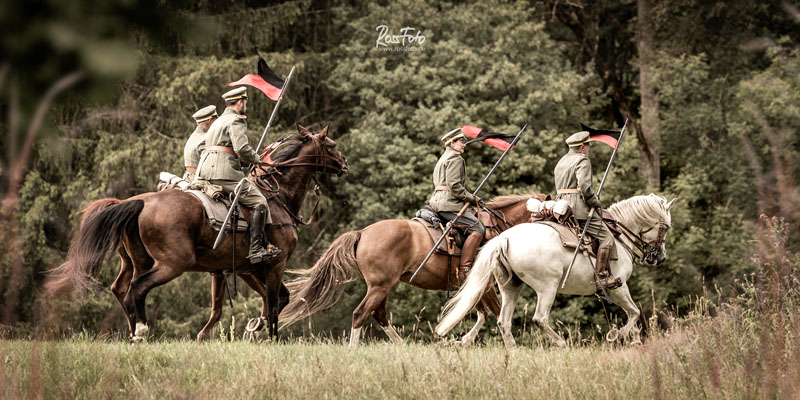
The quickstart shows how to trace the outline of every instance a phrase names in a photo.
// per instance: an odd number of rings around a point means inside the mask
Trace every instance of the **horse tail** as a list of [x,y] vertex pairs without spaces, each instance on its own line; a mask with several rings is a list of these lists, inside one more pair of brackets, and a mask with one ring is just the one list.
[[83,218],[81,225],[71,242],[66,261],[62,264],[46,272],[48,276],[44,285],[45,289],[53,296],[61,295],[71,290],[84,294],[90,291],[97,281],[94,277],[102,264],[106,254],[109,250],[118,246],[123,234],[128,231],[138,227],[138,217],[144,206],[142,199],[115,203],[107,198],[93,203],[85,209],[92,212],[89,216]]
[[356,249],[361,237],[361,231],[351,231],[336,239],[312,268],[290,272],[299,276],[286,283],[290,296],[289,304],[283,309],[279,317],[282,327],[288,326],[319,311],[326,309],[334,305],[342,297],[344,284],[355,280],[358,269],[356,257]]
[[103,198],[95,201],[89,204],[82,212],[82,216],[79,225],[79,229],[84,225],[89,218],[98,212],[113,205],[121,203],[122,201],[118,199],[114,198]]
[[443,336],[465,317],[468,312],[476,305],[483,295],[495,271],[504,269],[503,265],[509,263],[506,255],[508,239],[502,236],[488,242],[480,252],[463,286],[453,298],[447,302],[444,307],[442,319],[435,329],[437,335]]

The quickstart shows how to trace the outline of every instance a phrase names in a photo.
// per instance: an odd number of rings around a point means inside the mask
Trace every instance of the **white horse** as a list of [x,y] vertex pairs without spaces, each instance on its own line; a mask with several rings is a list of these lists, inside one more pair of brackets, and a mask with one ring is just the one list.
[[[473,307],[480,298],[492,276],[497,280],[502,297],[502,308],[497,321],[506,347],[514,347],[515,342],[510,329],[517,298],[524,282],[537,292],[537,303],[533,321],[541,329],[560,347],[565,346],[565,340],[549,326],[549,312],[557,293],[579,295],[591,295],[597,291],[592,264],[584,255],[579,254],[563,289],[561,283],[573,255],[574,249],[564,248],[557,232],[552,228],[543,224],[528,223],[515,226],[488,242],[481,251],[461,290],[445,306],[443,317],[436,329],[436,334],[443,336],[455,326]],[[607,209],[615,219],[626,228],[616,241],[618,260],[611,260],[610,266],[613,276],[621,279],[622,287],[607,291],[612,301],[623,308],[627,315],[627,322],[620,332],[623,338],[635,344],[641,343],[636,323],[640,312],[631,298],[627,284],[634,260],[633,246],[642,252],[642,262],[652,265],[659,264],[667,259],[664,243],[666,231],[671,225],[670,208],[677,199],[667,202],[665,198],[652,194],[648,196],[636,196],[613,205]]]

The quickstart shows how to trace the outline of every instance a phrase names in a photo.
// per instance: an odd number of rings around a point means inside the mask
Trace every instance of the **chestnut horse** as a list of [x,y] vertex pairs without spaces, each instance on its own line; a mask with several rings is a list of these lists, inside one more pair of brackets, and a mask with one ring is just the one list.
[[[148,330],[144,305],[148,292],[187,271],[218,272],[231,267],[233,244],[232,235],[225,235],[216,251],[211,248],[218,232],[210,227],[202,205],[193,195],[177,190],[166,190],[161,192],[138,195],[124,201],[113,199],[98,200],[87,207],[81,226],[73,239],[65,262],[49,271],[45,287],[51,294],[56,295],[72,290],[86,292],[93,287],[96,273],[109,249],[117,248],[121,258],[120,272],[111,289],[124,309],[133,341],[145,341]],[[336,143],[327,136],[327,127],[315,135],[299,125],[299,135],[287,144],[286,154],[273,156],[279,160],[256,169],[249,179],[279,186],[279,193],[261,190],[268,199],[273,222],[267,231],[270,242],[283,249],[278,256],[259,265],[255,274],[240,276],[262,296],[262,314],[270,323],[270,335],[277,336],[277,318],[282,307],[279,296],[288,297],[282,278],[288,258],[297,246],[296,224],[300,223],[298,214],[310,182],[317,171],[345,174],[349,168],[346,159],[336,148]],[[198,339],[207,338],[211,328],[219,317],[224,294],[223,277],[215,275],[212,284],[213,309],[210,320],[198,335]],[[236,235],[236,264],[240,268],[248,263],[249,233]]]
[[[411,220],[384,220],[373,224],[361,230],[348,232],[336,239],[311,269],[289,272],[300,276],[286,283],[290,293],[290,302],[280,315],[283,326],[287,326],[319,311],[333,306],[341,296],[344,284],[356,279],[355,272],[359,272],[367,283],[367,293],[353,313],[350,346],[358,345],[362,326],[369,316],[373,316],[390,339],[396,343],[403,340],[387,319],[386,304],[388,293],[401,281],[408,283],[410,277],[428,253],[434,244],[426,228],[419,223]],[[549,196],[533,193],[526,195],[499,196],[486,204],[488,211],[480,211],[479,216],[486,227],[487,238],[494,237],[512,226],[529,221],[531,214],[526,208],[526,201],[533,197],[543,200]],[[410,285],[429,290],[456,290],[457,280],[454,274],[460,258],[454,256],[449,266],[449,255],[435,253]],[[492,285],[486,287],[478,306],[478,320],[475,326],[461,341],[465,344],[472,344],[485,320],[485,309],[490,309],[494,315],[499,315],[500,304]]]

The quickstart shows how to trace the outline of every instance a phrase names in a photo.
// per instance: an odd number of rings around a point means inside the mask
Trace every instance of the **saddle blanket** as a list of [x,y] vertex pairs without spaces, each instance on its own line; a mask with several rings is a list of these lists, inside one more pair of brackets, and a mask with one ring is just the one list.
[[[200,200],[213,230],[219,231],[230,207],[230,201],[226,200],[220,186],[207,183],[203,185],[191,184],[182,178],[167,172],[161,172],[159,176],[160,180],[157,191],[169,189],[178,189],[186,192],[194,196]],[[237,225],[237,232],[248,232],[248,226],[249,212],[245,214],[240,204],[238,206],[238,213],[239,217]],[[210,195],[213,194],[222,200],[217,201]],[[227,231],[231,231],[230,224]]]
[[[194,190],[186,190],[186,192],[198,198],[201,202],[209,219],[209,222],[213,230],[219,231],[226,216],[229,209],[230,204],[214,200],[202,191]],[[248,222],[242,209],[241,205],[237,205],[239,217],[236,232],[248,232]],[[228,230],[231,230],[231,224],[228,225]]]
[[[573,249],[577,247],[578,241],[578,235],[573,231],[564,225],[551,221],[539,221],[533,223],[546,225],[554,229],[559,235],[559,237],[564,247]],[[618,260],[616,247],[612,247],[610,258],[612,260]],[[592,257],[596,257],[594,249],[590,246],[584,246]]]
[[[425,227],[429,234],[432,240],[432,243],[436,243],[436,242],[442,235],[443,231],[429,222],[421,218],[412,218],[412,220],[420,224]],[[436,253],[448,254],[447,238],[440,243],[436,250]],[[454,256],[459,257],[461,256],[461,248],[457,244],[454,248]]]

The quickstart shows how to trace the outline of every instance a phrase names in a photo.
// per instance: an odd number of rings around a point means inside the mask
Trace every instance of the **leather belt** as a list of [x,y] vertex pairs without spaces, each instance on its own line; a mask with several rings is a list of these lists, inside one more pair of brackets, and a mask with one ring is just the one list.
[[435,188],[433,188],[437,191],[448,191],[451,189],[447,186],[439,185],[435,185]]
[[186,172],[191,173],[196,173],[197,169],[198,168],[189,167],[185,167]]
[[206,146],[206,150],[213,151],[221,151],[236,156],[236,154],[231,148],[223,146],[208,146],[207,148]]
[[576,189],[558,189],[557,192],[557,194],[581,194],[580,190]]

